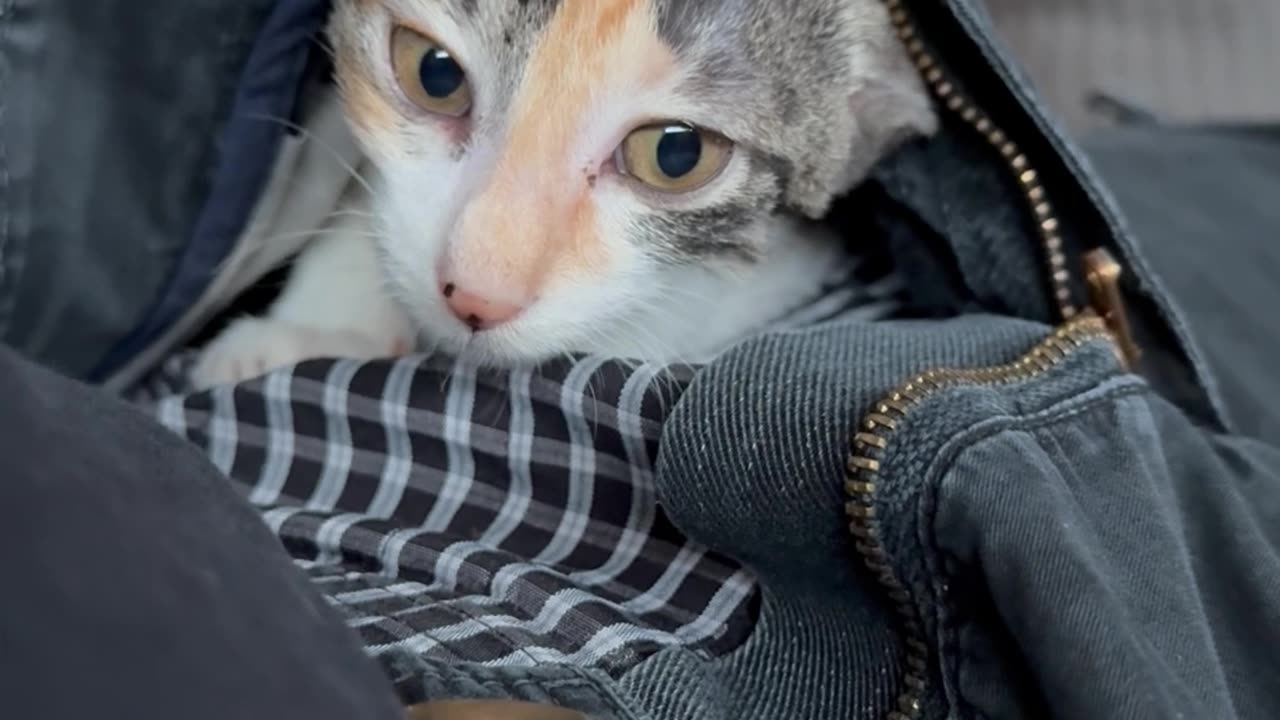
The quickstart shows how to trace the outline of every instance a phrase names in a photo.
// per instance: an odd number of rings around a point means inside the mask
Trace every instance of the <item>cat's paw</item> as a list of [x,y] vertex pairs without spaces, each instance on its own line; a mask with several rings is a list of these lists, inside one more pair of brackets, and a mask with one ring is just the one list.
[[384,341],[357,331],[310,328],[272,319],[244,318],[233,323],[202,351],[189,377],[194,389],[202,390],[221,385],[232,384],[260,376],[274,369],[317,358],[339,358],[372,359],[405,354],[410,349],[407,340]]

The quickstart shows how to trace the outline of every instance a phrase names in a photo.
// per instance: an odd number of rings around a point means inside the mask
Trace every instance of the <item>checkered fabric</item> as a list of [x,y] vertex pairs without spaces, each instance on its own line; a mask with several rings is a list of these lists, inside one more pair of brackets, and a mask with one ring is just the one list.
[[[664,647],[679,645],[717,656],[740,646],[752,629],[756,583],[749,571],[681,535],[664,514],[655,491],[654,468],[664,420],[697,369],[632,364],[598,357],[584,357],[511,372],[493,372],[439,356],[373,362],[312,361],[233,387],[165,397],[153,405],[161,422],[203,448],[214,462],[237,482],[318,587],[341,609],[375,655],[406,652],[440,661],[498,666],[565,663],[620,673]],[[874,319],[892,312],[899,286],[893,279],[859,283],[852,265],[803,308],[774,326],[788,328],[836,319]],[[177,357],[152,385],[152,393],[172,390],[165,380],[182,374],[184,360]]]

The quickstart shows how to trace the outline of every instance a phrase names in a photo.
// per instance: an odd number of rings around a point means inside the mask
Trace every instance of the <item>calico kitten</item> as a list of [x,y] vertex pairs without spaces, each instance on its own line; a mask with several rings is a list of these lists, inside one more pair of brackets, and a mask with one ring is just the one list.
[[842,251],[811,222],[898,142],[936,128],[929,100],[877,0],[337,0],[330,28],[337,73],[350,125],[377,172],[366,195],[352,200],[338,229],[305,248],[280,299],[264,318],[236,322],[206,349],[193,377],[202,386],[243,379],[272,367],[316,356],[377,357],[424,347],[499,365],[531,363],[572,351],[665,362],[701,360],[802,303]]

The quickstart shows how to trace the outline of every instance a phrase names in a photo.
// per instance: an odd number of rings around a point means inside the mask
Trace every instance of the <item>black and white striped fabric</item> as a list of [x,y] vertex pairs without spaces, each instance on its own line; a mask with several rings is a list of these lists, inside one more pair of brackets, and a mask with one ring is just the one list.
[[[401,651],[440,661],[502,666],[563,662],[619,674],[660,649],[678,644],[716,656],[738,647],[752,631],[756,583],[748,570],[682,536],[665,516],[656,496],[653,473],[664,420],[697,369],[632,364],[594,356],[562,361],[537,368],[498,373],[437,356],[373,362],[315,361],[279,370],[256,380],[203,393],[168,395],[152,405],[161,422],[196,443],[240,486],[319,588],[341,609],[375,655]],[[876,319],[892,312],[899,286],[892,278],[858,283],[852,265],[804,307],[774,327],[793,328],[833,319]],[[178,357],[149,390],[164,395],[185,364]]]

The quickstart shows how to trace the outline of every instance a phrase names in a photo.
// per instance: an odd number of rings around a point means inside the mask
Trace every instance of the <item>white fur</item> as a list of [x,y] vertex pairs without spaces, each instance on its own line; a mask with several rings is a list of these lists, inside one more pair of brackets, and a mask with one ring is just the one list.
[[[199,388],[237,382],[260,375],[270,369],[320,357],[346,357],[366,359],[389,356],[413,347],[413,335],[406,317],[385,290],[374,243],[362,215],[349,214],[326,230],[323,236],[309,244],[297,260],[285,288],[265,318],[243,318],[234,322],[204,350],[192,372],[192,383]],[[351,207],[344,212],[358,213],[363,211]]]

